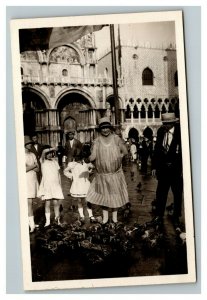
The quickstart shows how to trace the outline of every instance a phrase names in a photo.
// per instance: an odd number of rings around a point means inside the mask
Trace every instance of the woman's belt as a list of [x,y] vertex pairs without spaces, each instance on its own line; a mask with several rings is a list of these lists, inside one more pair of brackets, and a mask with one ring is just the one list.
[[122,167],[120,168],[116,171],[112,173],[102,173],[98,172],[99,175],[108,176],[109,175],[113,175],[121,172],[122,171]]

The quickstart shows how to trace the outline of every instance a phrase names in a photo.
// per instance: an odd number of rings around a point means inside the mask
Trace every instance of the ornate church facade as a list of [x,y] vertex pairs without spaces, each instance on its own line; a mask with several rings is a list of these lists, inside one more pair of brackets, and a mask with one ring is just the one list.
[[[98,119],[103,116],[108,115],[114,125],[115,118],[111,63],[111,56],[109,52],[98,60],[94,34],[83,37],[80,41],[44,51],[29,51],[21,53],[21,69],[24,133],[30,135],[36,132],[41,143],[56,146],[60,142],[64,145],[66,138],[66,134],[70,128],[75,128],[77,132],[77,138],[84,143],[89,143],[95,138]],[[136,131],[138,136],[142,135],[144,130],[148,128],[152,131],[152,135],[156,136],[156,132],[161,123],[160,118],[162,112],[175,111],[178,117],[179,114],[178,88],[176,54],[175,49],[156,49],[125,46],[116,49],[117,56],[119,108],[122,134],[125,139],[130,136],[130,132]]]

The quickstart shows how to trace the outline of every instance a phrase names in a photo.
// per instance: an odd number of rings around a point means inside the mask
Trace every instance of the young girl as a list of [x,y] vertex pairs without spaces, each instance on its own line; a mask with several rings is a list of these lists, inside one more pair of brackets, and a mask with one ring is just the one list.
[[[86,163],[87,157],[87,152],[83,149],[80,154],[76,156],[75,161],[71,162],[69,162],[65,170],[64,171],[64,175],[70,179],[72,179],[72,184],[70,190],[71,196],[77,200],[78,206],[78,210],[80,217],[80,222],[84,222],[85,219],[83,211],[83,206],[82,201],[84,201],[90,186],[89,175],[94,167],[91,163]],[[96,221],[95,217],[93,215],[92,211],[92,207],[90,203],[87,203],[87,209],[91,223],[95,223]]]
[[36,157],[35,157],[34,153],[31,152],[31,147],[33,143],[33,141],[28,137],[30,136],[25,136],[25,158],[26,168],[27,188],[28,209],[28,214],[29,222],[30,232],[32,232],[36,229],[34,228],[39,226],[34,223],[33,206],[33,199],[37,197],[37,193],[39,185],[38,183],[37,176],[37,172],[39,172],[39,169]]
[[60,200],[64,199],[63,192],[62,192],[60,175],[59,170],[60,168],[58,163],[54,157],[55,149],[53,148],[48,148],[42,151],[41,161],[42,179],[40,185],[40,187],[38,193],[38,197],[45,201],[45,212],[46,222],[45,227],[50,225],[50,207],[51,201],[53,201],[55,217],[55,221],[56,221],[58,225],[61,225],[60,220],[60,210],[59,212],[60,204]]

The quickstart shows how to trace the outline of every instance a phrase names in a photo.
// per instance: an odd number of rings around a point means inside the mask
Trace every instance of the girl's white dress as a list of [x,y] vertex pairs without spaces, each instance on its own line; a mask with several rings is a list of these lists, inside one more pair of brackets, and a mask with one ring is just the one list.
[[64,171],[64,175],[72,180],[70,191],[72,197],[83,198],[85,198],[88,192],[90,185],[89,177],[90,171],[93,167],[94,166],[90,163],[86,164],[88,163],[82,162],[84,163],[74,162],[69,162],[68,165]]
[[[37,193],[39,186],[37,178],[37,173],[33,170],[29,170],[31,171],[26,172],[27,184],[27,198],[35,198],[37,197]],[[37,165],[37,160],[34,154],[35,153],[29,152],[27,153],[25,153],[26,162],[26,166],[33,166],[35,162]]]
[[38,198],[39,196],[42,200],[57,199],[64,199],[64,196],[62,191],[60,174],[59,171],[60,167],[57,161],[53,159],[51,160],[45,159],[41,164],[42,179],[40,185],[38,193]]

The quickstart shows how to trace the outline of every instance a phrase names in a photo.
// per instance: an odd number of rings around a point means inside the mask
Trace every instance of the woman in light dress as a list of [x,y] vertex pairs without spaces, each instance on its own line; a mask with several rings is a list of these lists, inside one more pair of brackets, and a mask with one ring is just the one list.
[[34,221],[33,206],[33,199],[37,198],[37,193],[39,185],[38,183],[37,176],[37,172],[39,172],[39,168],[37,160],[35,155],[31,151],[31,147],[33,143],[29,136],[25,136],[24,138],[25,140],[25,144],[24,142],[25,148],[25,157],[26,169],[27,189],[28,209],[28,214],[29,222],[30,232],[33,232],[38,225],[36,225]]
[[55,158],[55,149],[50,147],[51,148],[44,149],[40,160],[41,161],[41,165],[42,177],[40,185],[38,192],[38,197],[40,197],[44,202],[45,200],[45,214],[46,220],[45,227],[50,225],[51,213],[50,209],[51,203],[52,201],[53,203],[55,216],[55,220],[59,226],[60,224],[61,226],[60,219],[60,201],[65,198],[64,197],[62,190],[61,183],[60,172],[59,174],[60,167],[56,159]]
[[88,202],[102,206],[103,212],[103,224],[107,223],[109,218],[109,208],[113,209],[112,210],[112,221],[117,224],[117,212],[118,208],[123,206],[130,201],[128,201],[128,196],[127,187],[124,174],[122,168],[122,162],[123,156],[127,155],[127,150],[123,140],[117,135],[113,133],[111,124],[110,120],[106,117],[99,119],[99,128],[100,134],[94,141],[92,148],[92,152],[89,158],[91,162],[95,163],[96,172],[95,176],[90,186],[86,199]]

